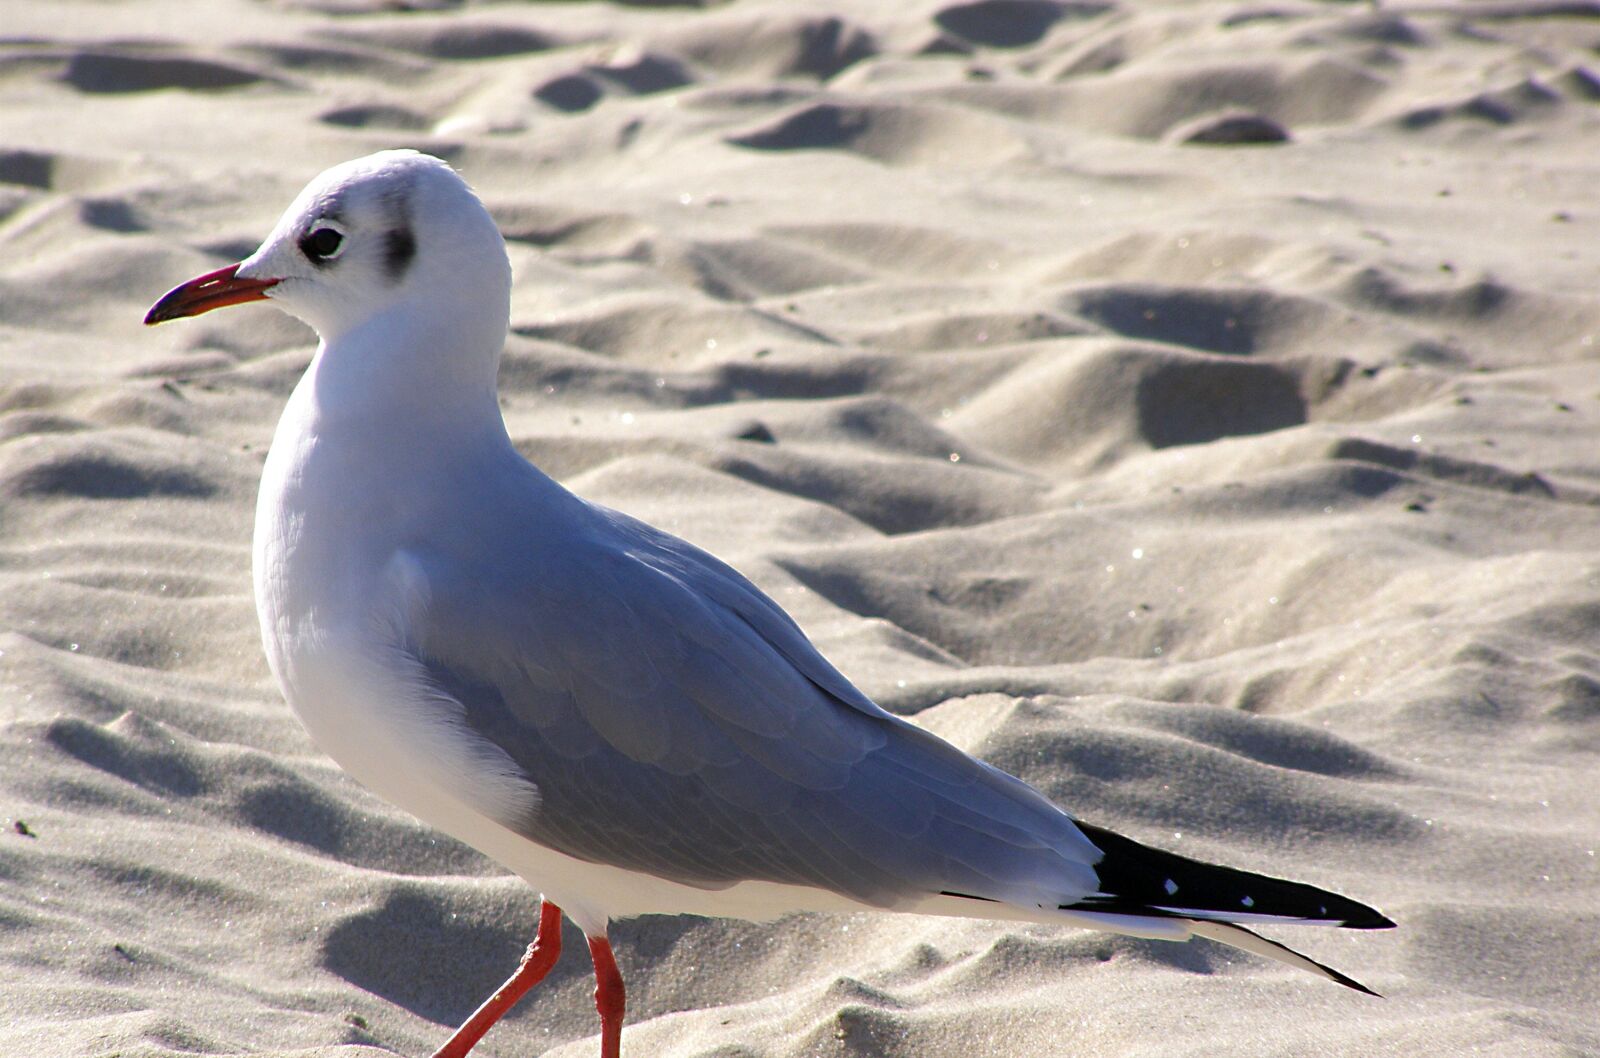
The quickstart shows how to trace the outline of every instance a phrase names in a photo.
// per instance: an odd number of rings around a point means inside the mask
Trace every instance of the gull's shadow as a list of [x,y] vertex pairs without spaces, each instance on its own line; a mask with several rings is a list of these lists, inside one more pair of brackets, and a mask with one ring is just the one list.
[[[506,907],[501,894],[421,883],[396,886],[373,908],[354,914],[330,930],[323,944],[322,963],[329,970],[361,988],[439,1024],[455,1027],[508,978],[537,931],[540,901],[530,890],[527,899]],[[563,956],[542,987],[549,988],[589,972],[583,934],[568,921],[563,927]]]

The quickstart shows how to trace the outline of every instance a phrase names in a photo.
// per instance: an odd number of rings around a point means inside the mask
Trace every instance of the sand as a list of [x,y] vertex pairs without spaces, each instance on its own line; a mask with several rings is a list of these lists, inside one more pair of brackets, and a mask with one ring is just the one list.
[[[1237,952],[1036,927],[886,916],[796,916],[771,924],[647,917],[612,929],[631,999],[624,1054],[662,1056],[1600,1055],[1600,379],[1600,204],[1600,8],[1582,3],[738,2],[700,5],[4,0],[0,15],[0,1052],[13,1055],[426,1055],[511,968],[538,918],[534,893],[364,791],[318,753],[279,700],[260,653],[247,567],[255,483],[278,411],[314,344],[309,330],[262,306],[146,331],[141,312],[170,285],[249,253],[301,185],[325,166],[384,147],[413,146],[447,157],[479,188],[506,231],[517,275],[502,399],[518,447],[572,487],[710,547],[762,583],[868,693],[1030,781],[1085,818],[1151,843],[1335,888],[1391,914],[1398,931],[1268,930],[1386,993],[1377,1001]],[[570,928],[568,960],[481,1047],[485,1056],[596,1054],[588,961]]]

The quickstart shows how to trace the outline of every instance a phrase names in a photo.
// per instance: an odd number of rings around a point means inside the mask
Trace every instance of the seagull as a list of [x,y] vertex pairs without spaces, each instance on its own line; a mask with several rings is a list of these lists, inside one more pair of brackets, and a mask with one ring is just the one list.
[[1246,928],[1254,924],[1325,924],[1366,930],[1394,925],[1374,908],[1306,884],[1209,864],[1147,846],[1076,818],[1021,781],[881,708],[829,663],[779,605],[728,564],[675,536],[573,494],[521,456],[510,441],[497,400],[497,367],[508,329],[512,272],[500,231],[477,195],[445,161],[414,151],[391,149],[327,169],[305,188],[252,256],[174,287],[144,317],[148,325],[266,299],[315,328],[321,343],[284,409],[263,470],[253,535],[253,583],[266,658],[286,700],[315,742],[362,785],[518,874],[542,895],[538,932],[512,975],[432,1056],[461,1058],[558,960],[563,912],[582,929],[593,961],[602,1058],[619,1058],[626,995],[607,935],[608,922],[649,913],[768,919],[787,913],[873,910],[1056,924],[1180,942],[1199,936],[1288,964],[1374,996],[1354,979]]

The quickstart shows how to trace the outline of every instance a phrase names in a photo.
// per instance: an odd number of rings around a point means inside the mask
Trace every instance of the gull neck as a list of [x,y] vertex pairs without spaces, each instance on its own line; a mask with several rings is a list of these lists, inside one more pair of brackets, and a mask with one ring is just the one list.
[[508,330],[508,311],[469,313],[440,311],[441,307],[399,303],[320,344],[308,373],[312,410],[320,430],[350,428],[374,436],[429,435],[438,440],[479,436],[486,428],[505,433],[498,405],[496,377],[502,347]]

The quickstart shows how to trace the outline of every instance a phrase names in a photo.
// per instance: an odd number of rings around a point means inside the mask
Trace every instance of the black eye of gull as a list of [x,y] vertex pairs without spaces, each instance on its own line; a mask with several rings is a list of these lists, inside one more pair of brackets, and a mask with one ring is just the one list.
[[337,229],[321,225],[300,239],[299,245],[303,253],[315,263],[321,263],[335,258],[342,248],[344,236]]

